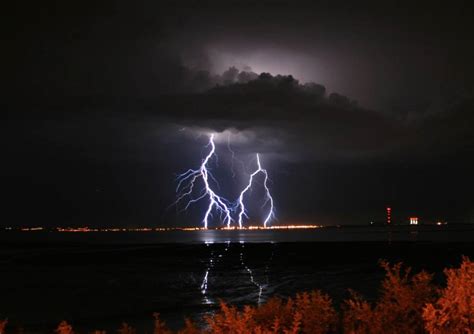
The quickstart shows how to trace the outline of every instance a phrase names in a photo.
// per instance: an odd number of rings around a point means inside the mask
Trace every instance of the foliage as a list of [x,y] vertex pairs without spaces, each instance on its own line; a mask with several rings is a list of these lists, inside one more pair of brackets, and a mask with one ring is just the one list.
[[375,313],[371,305],[367,301],[363,300],[361,296],[351,290],[352,297],[345,301],[343,307],[344,311],[343,322],[343,327],[345,332],[351,334],[360,334],[377,333],[381,332],[381,328],[378,322],[373,323]]
[[73,330],[71,325],[65,321],[62,321],[58,326],[55,331],[56,333],[61,334],[74,334]]
[[171,330],[167,329],[165,322],[161,321],[159,317],[159,313],[154,312],[156,313],[153,314],[154,320],[154,329],[153,334],[171,334]]
[[[368,302],[355,292],[351,291],[351,296],[342,304],[342,318],[335,310],[329,296],[317,290],[299,293],[295,297],[284,299],[275,296],[260,306],[246,306],[241,309],[221,301],[220,310],[213,315],[205,317],[207,327],[202,329],[186,318],[185,326],[177,334],[295,334],[312,333],[319,334],[343,332],[348,334],[415,333],[447,334],[452,333],[474,333],[474,263],[464,256],[460,268],[444,270],[448,282],[443,290],[432,284],[432,275],[422,271],[416,274],[411,274],[411,268],[403,268],[401,263],[392,265],[382,260],[381,265],[387,274],[381,284],[380,297],[374,302]],[[154,334],[168,334],[172,333],[160,319],[159,314],[154,313]],[[63,320],[54,331],[58,334],[74,334],[72,326]],[[121,334],[136,334],[136,330],[124,322],[117,332]],[[0,320],[0,334],[4,334],[7,320]],[[92,334],[105,334],[105,331],[96,330]]]
[[344,302],[344,307],[343,326],[344,332],[349,333],[415,333],[423,332],[424,326],[422,316],[424,304],[434,301],[437,289],[432,283],[432,275],[423,271],[414,275],[410,275],[412,268],[402,269],[402,264],[398,263],[392,266],[388,263],[382,260],[381,265],[386,270],[386,276],[382,283],[380,299],[373,305],[370,304],[355,293],[352,293],[352,297]]
[[4,320],[0,320],[0,334],[6,333],[5,332],[5,328],[8,322],[8,319],[2,319]]
[[474,262],[472,262],[465,256],[459,269],[445,269],[444,272],[447,278],[447,287],[441,291],[439,299],[434,303],[428,303],[424,309],[423,316],[426,323],[426,330],[430,333],[436,334],[453,333],[474,333]]
[[191,320],[187,319],[185,319],[185,327],[177,333],[180,334],[199,334],[202,332]]
[[318,291],[298,293],[294,299],[290,298],[285,301],[276,297],[272,298],[266,303],[259,307],[245,306],[243,310],[239,311],[236,307],[230,306],[221,301],[221,310],[213,316],[206,318],[209,326],[208,332],[217,334],[224,333],[236,334],[247,333],[314,333],[316,334],[329,333],[335,330],[338,318],[337,314],[332,305],[331,299],[326,295]]

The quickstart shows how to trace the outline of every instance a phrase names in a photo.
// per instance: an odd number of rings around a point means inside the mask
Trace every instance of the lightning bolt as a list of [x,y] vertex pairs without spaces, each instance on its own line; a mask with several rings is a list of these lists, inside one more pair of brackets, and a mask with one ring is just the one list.
[[[197,169],[189,169],[185,172],[178,175],[177,179],[178,183],[176,190],[178,196],[173,205],[177,205],[186,198],[190,198],[184,208],[184,211],[188,209],[190,205],[199,201],[204,198],[208,197],[209,203],[203,219],[204,228],[207,229],[209,220],[212,216],[214,209],[221,217],[225,216],[224,220],[229,228],[233,220],[231,216],[231,206],[227,200],[214,192],[208,180],[211,179],[218,185],[217,181],[209,170],[208,165],[210,159],[214,157],[217,158],[215,151],[214,134],[211,134],[206,148],[210,146],[210,150],[206,157],[202,161],[201,166]],[[195,186],[198,179],[202,179],[204,186],[198,197],[192,198]]]
[[231,169],[232,178],[235,179],[236,174],[235,170],[234,166],[235,167],[234,161],[238,162],[241,166],[242,170],[246,173],[247,173],[246,168],[244,162],[236,157],[235,152],[232,148],[230,143],[231,141],[231,133],[229,133],[227,139],[227,148],[231,155],[231,165],[230,169]]
[[234,170],[234,167],[235,153],[232,149],[230,144],[231,134],[231,133],[228,134],[227,143],[227,147],[229,151],[231,154],[231,168],[232,178],[235,178],[236,174]]
[[269,190],[268,185],[268,174],[266,170],[262,168],[258,152],[256,155],[257,163],[257,169],[250,175],[249,182],[246,187],[242,191],[238,199],[237,205],[240,209],[238,217],[239,228],[242,228],[243,220],[244,217],[248,218],[244,202],[244,197],[246,193],[251,189],[253,182],[254,178],[261,172],[264,176],[264,181],[263,183],[265,191],[265,196],[266,198],[264,204],[261,206],[265,206],[269,201],[270,205],[269,211],[263,223],[266,228],[268,223],[274,216],[274,212],[273,205],[274,207],[274,202]]

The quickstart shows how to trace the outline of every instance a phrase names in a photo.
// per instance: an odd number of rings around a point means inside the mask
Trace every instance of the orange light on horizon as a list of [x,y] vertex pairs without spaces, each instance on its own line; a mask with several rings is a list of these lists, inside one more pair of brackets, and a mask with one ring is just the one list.
[[[86,226],[84,227],[55,227],[52,231],[64,233],[78,233],[101,232],[155,232],[178,231],[191,231],[214,230],[277,230],[300,229],[315,229],[324,227],[323,225],[305,224],[297,225],[299,224],[292,224],[288,225],[277,225],[264,227],[260,225],[253,225],[241,227],[241,228],[237,226],[209,228],[201,227],[156,227],[152,228],[148,227],[126,228],[122,227],[114,227],[92,228]],[[42,227],[23,227],[18,230],[22,232],[39,231],[48,231],[49,229]],[[5,230],[14,229],[10,227]]]

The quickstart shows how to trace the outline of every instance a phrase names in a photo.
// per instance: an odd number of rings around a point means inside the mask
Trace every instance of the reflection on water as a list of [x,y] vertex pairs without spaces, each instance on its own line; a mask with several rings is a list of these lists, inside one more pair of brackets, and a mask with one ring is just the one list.
[[258,295],[257,304],[261,304],[261,298],[264,286],[263,284],[260,284],[255,280],[254,275],[251,269],[246,265],[244,261],[244,256],[245,244],[242,240],[240,243],[241,247],[240,258],[240,262],[241,264],[249,274],[250,282],[258,288]]
[[[203,303],[206,304],[211,304],[211,302],[208,297],[207,295],[208,281],[209,273],[213,266],[214,256],[214,252],[212,249],[211,252],[209,260],[201,286],[201,292],[203,296]],[[209,247],[210,243],[206,242],[206,246]]]
[[465,225],[437,226],[433,225],[405,226],[360,226],[330,227],[302,230],[203,230],[192,232],[195,235],[182,235],[182,242],[224,243],[229,241],[238,243],[242,242],[246,243],[287,242],[359,242],[372,241],[395,242],[406,241],[457,242],[474,241],[474,226],[467,224]]
[[458,264],[462,255],[474,257],[474,231],[468,226],[419,226],[415,227],[378,227],[326,228],[302,231],[261,230],[257,231],[179,231],[140,233],[0,233],[0,262],[2,266],[2,300],[0,314],[10,319],[10,323],[20,322],[27,329],[43,326],[50,330],[62,319],[80,321],[84,333],[99,327],[113,333],[120,322],[125,321],[137,327],[151,326],[152,312],[159,312],[169,325],[181,328],[184,316],[197,320],[217,309],[220,300],[239,306],[262,303],[273,295],[290,296],[300,291],[320,289],[329,294],[337,304],[347,297],[348,288],[357,291],[369,299],[376,295],[383,272],[378,265],[379,258],[394,262],[402,261],[416,270],[421,269],[441,273],[444,267]]
[[[206,265],[200,289],[203,296],[203,304],[208,305],[216,304],[216,300],[210,295],[213,290],[213,286],[209,286],[210,278],[217,280],[219,276],[224,276],[226,271],[234,265],[235,261],[232,257],[238,255],[238,262],[241,270],[247,275],[239,276],[239,280],[235,285],[244,285],[248,282],[257,289],[256,300],[254,301],[258,304],[262,303],[262,298],[264,291],[270,283],[269,275],[271,263],[274,256],[273,242],[267,244],[271,246],[269,258],[264,264],[263,268],[251,268],[246,262],[247,258],[252,254],[246,254],[245,241],[232,244],[229,240],[224,243],[224,247],[222,250],[222,244],[215,244],[211,242],[204,243],[209,250],[209,258]],[[229,252],[230,247],[239,248],[238,252]],[[259,269],[261,272],[261,277],[257,277]],[[252,302],[251,298],[248,302]],[[251,297],[254,294],[250,293]]]

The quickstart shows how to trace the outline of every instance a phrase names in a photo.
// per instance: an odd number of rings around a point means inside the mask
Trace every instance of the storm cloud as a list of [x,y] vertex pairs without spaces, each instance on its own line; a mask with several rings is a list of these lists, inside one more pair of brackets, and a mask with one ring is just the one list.
[[166,209],[174,196],[174,174],[200,161],[207,133],[217,133],[218,146],[224,153],[229,140],[238,154],[261,153],[271,174],[280,218],[317,220],[361,222],[383,218],[385,205],[390,203],[401,216],[416,212],[427,217],[467,221],[474,218],[472,203],[474,140],[474,73],[471,11],[466,4],[453,3],[448,10],[431,4],[327,4],[312,2],[290,5],[283,1],[273,5],[242,3],[223,4],[215,1],[185,5],[148,1],[138,4],[124,1],[92,5],[74,1],[60,4],[33,2],[10,10],[4,44],[6,60],[1,63],[4,81],[2,102],[7,118],[1,133],[5,174],[4,197],[11,198],[5,216],[17,224],[39,216],[53,215],[51,221],[78,224],[89,219],[98,224],[114,216],[118,224],[174,224],[174,217]]

